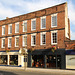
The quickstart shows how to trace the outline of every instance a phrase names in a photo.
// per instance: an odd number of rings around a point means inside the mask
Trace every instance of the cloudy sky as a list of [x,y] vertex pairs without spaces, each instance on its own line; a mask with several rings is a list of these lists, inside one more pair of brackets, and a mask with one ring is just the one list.
[[70,18],[71,30],[71,39],[74,40],[75,40],[75,9],[74,11],[75,7],[75,0],[0,0],[0,20],[2,20],[6,18],[7,17],[11,17],[9,18],[16,16],[24,14],[38,10],[53,6],[61,3],[67,2],[68,4],[68,17]]

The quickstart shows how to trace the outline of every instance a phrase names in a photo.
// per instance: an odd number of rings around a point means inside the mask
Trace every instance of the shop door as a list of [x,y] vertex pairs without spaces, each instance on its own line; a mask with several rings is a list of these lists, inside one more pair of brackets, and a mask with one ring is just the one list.
[[46,64],[47,68],[61,68],[61,56],[59,55],[48,55],[47,58],[47,63]]

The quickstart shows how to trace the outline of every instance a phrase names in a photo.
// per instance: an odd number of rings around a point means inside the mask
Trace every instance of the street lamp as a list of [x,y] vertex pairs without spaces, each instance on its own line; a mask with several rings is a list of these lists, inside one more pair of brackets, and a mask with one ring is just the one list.
[[[25,51],[23,53],[25,61],[24,62],[24,68],[26,71],[27,66],[26,62],[28,61],[26,61],[27,57],[27,53],[28,55],[27,50],[27,49],[26,45],[25,44],[25,48],[23,51]],[[26,37],[24,40],[24,45],[25,43],[26,44]],[[24,27],[25,29],[26,31],[26,26]],[[21,25],[24,26],[24,23]],[[26,32],[25,30],[25,34],[26,36]]]

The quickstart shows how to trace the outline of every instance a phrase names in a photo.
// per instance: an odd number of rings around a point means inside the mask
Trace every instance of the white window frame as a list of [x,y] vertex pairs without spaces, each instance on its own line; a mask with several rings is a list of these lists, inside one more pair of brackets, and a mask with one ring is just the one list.
[[[40,35],[40,45],[46,45],[46,32],[41,32]],[[42,43],[42,34],[45,34],[45,44]]]
[[12,24],[9,24],[8,27],[8,34],[13,34],[11,33],[10,32],[10,26],[12,26]]
[[[36,33],[32,34],[31,35],[31,46],[37,46],[36,45]],[[32,36],[35,36],[35,45],[32,43]]]
[[58,33],[57,36],[57,43],[53,43],[53,40],[52,33],[57,33],[57,30],[53,31],[51,31],[51,43],[52,45],[56,45],[58,42]]
[[2,35],[6,35],[3,33],[3,27],[6,27],[4,26],[6,25],[2,26]]
[[19,36],[15,36],[15,47],[19,47],[20,46],[16,46],[16,38],[18,37],[19,39]]
[[20,23],[18,22],[16,23],[15,24],[15,33],[20,33],[16,31],[16,25]]
[[35,30],[37,29],[32,29],[32,21],[35,21],[36,23],[36,18],[32,19],[31,20],[31,31]]
[[9,39],[13,40],[12,39],[12,37],[8,37],[8,47],[9,49],[12,45],[12,40],[11,42],[11,46],[9,46]]
[[24,30],[24,23],[27,23],[27,20],[23,21],[23,25],[22,23],[23,27],[23,32],[27,32],[27,30]]
[[52,17],[55,16],[57,17],[57,12],[56,14],[52,14],[51,17],[51,28],[57,27],[57,24],[56,26],[52,26]]
[[26,46],[28,45],[24,45],[24,37],[26,36],[27,38],[27,35],[23,35],[22,44],[22,46]]
[[1,41],[2,48],[6,48],[4,47],[3,46],[3,39],[4,39],[6,38],[2,38],[2,43]]
[[[46,16],[41,17],[41,19],[40,19],[41,29],[46,29],[46,27],[42,28],[42,19],[45,19],[46,20]],[[47,22],[45,21],[45,22]],[[46,24],[46,23],[45,24]]]

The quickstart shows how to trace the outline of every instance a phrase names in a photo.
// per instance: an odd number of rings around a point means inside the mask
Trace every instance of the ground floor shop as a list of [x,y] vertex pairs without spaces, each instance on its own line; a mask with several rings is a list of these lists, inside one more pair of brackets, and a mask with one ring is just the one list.
[[12,50],[8,52],[4,51],[0,51],[0,65],[8,65],[11,66],[9,65],[15,66],[19,66],[24,67],[24,54],[23,56],[20,52],[20,50]]
[[66,69],[75,69],[75,50],[67,50],[66,53]]
[[36,50],[32,52],[29,52],[28,55],[28,67],[36,67],[39,68],[37,67],[42,68],[52,68],[65,69],[65,50],[63,49],[55,50],[57,51],[53,52],[49,49],[45,49],[47,50]]

